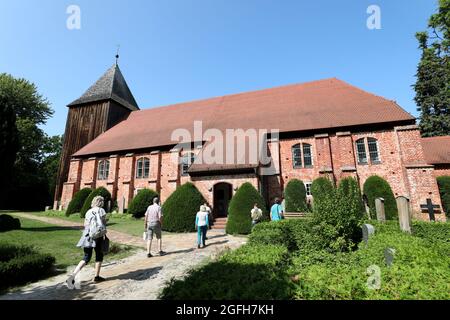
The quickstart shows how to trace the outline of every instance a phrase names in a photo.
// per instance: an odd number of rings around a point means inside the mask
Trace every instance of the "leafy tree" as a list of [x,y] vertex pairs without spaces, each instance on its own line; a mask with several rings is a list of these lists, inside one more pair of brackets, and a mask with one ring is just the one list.
[[363,217],[363,213],[361,193],[357,181],[352,178],[346,178],[344,183],[341,183],[340,188],[334,188],[328,192],[325,197],[321,197],[320,201],[315,202],[312,219],[312,237],[316,239],[316,244],[325,250],[335,252],[346,251],[352,249],[361,238],[360,229],[359,225]]
[[313,205],[321,200],[321,199],[326,198],[333,193],[334,187],[332,182],[328,178],[324,177],[321,177],[314,180],[311,186],[311,193],[313,197]]
[[229,205],[229,214],[226,229],[227,234],[249,234],[251,230],[251,211],[255,203],[258,203],[259,208],[263,211],[263,217],[267,218],[267,212],[264,200],[258,191],[249,183],[245,183],[241,185],[232,198]]
[[16,117],[14,111],[11,106],[6,103],[3,98],[3,92],[0,84],[0,158],[0,175],[2,178],[2,182],[0,185],[0,208],[4,206],[4,202],[6,198],[7,188],[11,183],[11,173],[14,166],[16,155],[19,149],[18,133],[16,125]]
[[287,185],[285,190],[286,210],[288,212],[305,212],[307,208],[306,201],[306,190],[305,186],[303,182],[297,179],[292,179],[294,180],[289,181]]
[[450,0],[440,0],[438,11],[430,17],[428,24],[430,31],[419,32],[415,35],[419,42],[419,47],[422,51],[422,55],[421,60],[418,66],[417,76],[417,80],[414,86],[416,93],[415,100],[418,106],[418,111],[420,111],[420,127],[423,136],[428,137],[446,135],[450,135],[450,92],[449,88],[450,78],[450,59],[449,55],[450,33]]
[[[46,159],[47,154],[43,151],[49,139],[39,126],[45,124],[46,121],[53,113],[48,101],[41,95],[39,94],[36,86],[25,79],[17,79],[7,74],[0,74],[0,106],[6,110],[13,110],[15,117],[16,134],[14,139],[18,141],[19,148],[15,156],[14,167],[10,169],[11,177],[10,183],[8,184],[9,190],[5,191],[7,195],[7,200],[0,205],[5,207],[7,206],[17,209],[32,209],[41,208],[46,204],[50,203],[51,199],[51,195],[49,191],[49,186],[50,180],[43,168],[43,164]],[[0,121],[3,125],[6,118],[2,118]],[[26,196],[26,201],[22,201],[25,194]],[[15,154],[11,151],[10,156]]]

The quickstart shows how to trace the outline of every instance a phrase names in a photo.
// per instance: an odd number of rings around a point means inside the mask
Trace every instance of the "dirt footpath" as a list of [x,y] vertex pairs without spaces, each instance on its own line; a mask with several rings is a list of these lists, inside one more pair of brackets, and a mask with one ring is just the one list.
[[[110,299],[133,300],[157,299],[159,293],[167,281],[174,277],[179,279],[190,269],[213,258],[225,250],[237,248],[246,242],[246,238],[226,235],[223,231],[209,230],[208,235],[207,247],[203,249],[196,249],[196,233],[163,235],[163,248],[168,254],[147,259],[145,250],[140,250],[134,255],[122,260],[103,265],[101,275],[108,280],[98,284],[93,283],[94,271],[92,264],[84,268],[77,277],[77,283],[81,289],[70,290],[66,287],[65,283],[68,274],[64,274],[34,283],[13,292],[0,296],[0,300],[22,299],[41,300],[70,300],[87,299],[106,300]],[[127,244],[138,245],[143,248],[143,241],[139,238],[119,233],[108,231],[108,235],[112,241]],[[73,223],[57,219],[39,217],[39,220],[55,224],[63,223],[68,225]],[[70,226],[77,227],[76,223]],[[74,266],[67,270],[72,271]],[[23,217],[29,218],[25,213]]]

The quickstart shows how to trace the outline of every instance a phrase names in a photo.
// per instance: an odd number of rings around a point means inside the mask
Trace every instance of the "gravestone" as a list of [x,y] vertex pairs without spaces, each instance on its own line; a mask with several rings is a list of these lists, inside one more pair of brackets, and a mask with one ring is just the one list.
[[375,204],[376,210],[377,220],[381,222],[385,222],[386,220],[385,216],[385,212],[384,199],[382,198],[379,198],[375,199]]
[[362,227],[363,237],[363,241],[367,244],[370,237],[374,234],[375,230],[374,226],[370,224],[363,224]]
[[392,248],[386,248],[384,251],[385,260],[388,267],[390,267],[393,263],[395,256],[396,250]]
[[399,219],[400,229],[404,232],[412,233],[411,232],[411,219],[410,210],[409,199],[403,196],[400,196],[396,198]]
[[440,210],[440,206],[435,204],[433,204],[432,199],[426,199],[427,203],[421,205],[421,209],[423,213],[428,213],[429,215],[430,221],[436,221],[435,218],[435,214],[437,214],[441,213]]
[[118,201],[119,213],[123,214],[124,213],[125,199],[123,196],[122,199],[118,199]]

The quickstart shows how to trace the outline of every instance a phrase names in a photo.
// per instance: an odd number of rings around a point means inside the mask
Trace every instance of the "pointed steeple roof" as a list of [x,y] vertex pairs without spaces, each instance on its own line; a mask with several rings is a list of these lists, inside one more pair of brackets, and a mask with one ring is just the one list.
[[108,100],[110,99],[133,111],[140,110],[117,64],[115,64],[93,85],[79,98],[72,102],[67,106],[73,106],[104,100]]

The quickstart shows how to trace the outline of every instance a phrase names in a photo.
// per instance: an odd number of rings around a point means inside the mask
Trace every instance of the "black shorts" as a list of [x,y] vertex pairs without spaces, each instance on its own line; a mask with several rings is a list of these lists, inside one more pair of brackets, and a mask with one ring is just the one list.
[[104,256],[102,248],[103,246],[103,238],[100,238],[94,241],[96,245],[95,248],[84,248],[84,256],[83,260],[84,260],[86,264],[88,264],[92,258],[93,252],[95,249],[95,262],[103,262],[103,258]]

